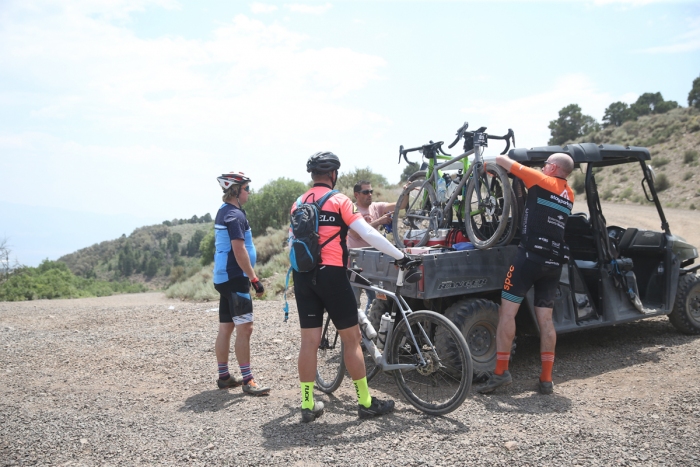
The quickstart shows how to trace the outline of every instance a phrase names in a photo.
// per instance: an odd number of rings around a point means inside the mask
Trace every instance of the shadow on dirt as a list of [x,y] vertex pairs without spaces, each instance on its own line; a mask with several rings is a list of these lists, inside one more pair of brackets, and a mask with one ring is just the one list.
[[536,388],[541,366],[539,337],[518,337],[516,349],[509,366],[513,379],[513,384],[488,395],[481,395],[476,392],[479,385],[473,384],[471,400],[483,404],[487,410],[497,412],[541,413],[570,411],[572,407],[571,400],[557,394],[556,385],[570,381],[583,380],[644,364],[660,364],[664,353],[669,349],[689,343],[700,337],[684,335],[675,330],[664,316],[647,320],[610,327],[559,335],[556,350],[556,358],[553,371],[556,392],[550,396],[541,396]]
[[[360,443],[377,438],[379,432],[384,436],[388,433],[394,433],[401,436],[408,434],[409,427],[419,424],[430,430],[438,436],[444,435],[445,439],[451,439],[457,434],[468,434],[472,429],[448,415],[440,417],[426,415],[412,407],[397,408],[392,414],[369,420],[358,420],[356,403],[342,400],[332,395],[325,395],[321,397],[326,407],[326,413],[314,422],[306,424],[301,423],[299,408],[286,404],[278,410],[279,416],[262,425],[262,434],[265,439],[263,446],[269,449],[280,450],[305,446],[343,446],[348,444],[348,431],[352,429],[352,443]],[[356,429],[364,424],[368,428],[361,430]],[[343,421],[335,421],[341,415]],[[440,423],[433,424],[433,420]]]
[[[660,363],[661,358],[666,350],[689,343],[699,337],[681,334],[673,328],[665,317],[650,319],[616,326],[560,335],[557,339],[556,356],[553,373],[556,381],[562,382],[590,378],[614,371],[648,363]],[[517,339],[517,346],[510,367],[524,377],[535,378],[539,374],[540,362],[539,338],[535,337],[523,337]]]
[[186,399],[183,406],[177,412],[192,412],[196,413],[213,412],[217,412],[239,404],[244,402],[245,394],[238,389],[229,390],[208,390],[192,396]]

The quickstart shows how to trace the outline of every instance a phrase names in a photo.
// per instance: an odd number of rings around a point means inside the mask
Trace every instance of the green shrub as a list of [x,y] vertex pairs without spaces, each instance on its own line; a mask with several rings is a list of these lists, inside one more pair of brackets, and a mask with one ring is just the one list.
[[288,233],[288,228],[274,229],[272,227],[268,227],[265,232],[265,235],[259,236],[254,238],[254,242],[257,254],[257,264],[260,265],[266,263],[273,257],[284,250],[287,245]]
[[277,273],[282,274],[286,274],[290,266],[289,255],[285,250],[271,257],[264,265],[256,268],[256,273],[261,279],[268,278]]
[[655,167],[660,168],[668,164],[671,161],[667,158],[663,157],[657,157],[653,159],[652,163]]
[[200,301],[215,300],[219,299],[219,294],[214,287],[212,278],[213,274],[210,267],[204,266],[200,270],[183,281],[172,285],[165,291],[165,295],[170,298],[174,298],[194,300]]
[[659,174],[656,176],[656,180],[654,184],[657,192],[660,192],[665,190],[671,187],[671,184],[668,178],[665,174]]
[[632,194],[632,188],[630,187],[628,187],[624,189],[620,195],[619,195],[621,199],[629,199]]
[[688,180],[693,176],[692,172],[685,172],[683,176],[683,181],[687,181]]
[[689,209],[692,210],[696,210],[696,208],[695,204],[690,203],[692,204],[689,205]]
[[601,198],[604,200],[609,200],[613,198],[614,194],[612,189],[607,189],[601,194]]
[[142,292],[147,289],[141,284],[132,284],[128,282],[112,282],[98,281],[92,278],[82,278],[73,274],[64,262],[44,260],[37,268],[25,267],[15,270],[6,281],[0,284],[0,301],[18,301],[40,299],[73,298],[111,295],[115,293],[131,293]]
[[264,185],[259,192],[251,192],[248,202],[245,206],[248,220],[254,236],[262,235],[268,227],[272,227],[276,229],[282,228],[289,225],[290,211],[292,205],[297,198],[306,191],[307,187],[301,182],[295,180],[284,178],[279,178]]
[[684,152],[683,163],[688,164],[697,160],[699,154],[697,150],[689,149],[691,150],[687,150]]
[[623,176],[620,177],[620,183],[624,183],[628,181],[628,177],[623,175]]
[[201,241],[199,247],[200,255],[201,253],[200,263],[202,266],[206,266],[214,261],[215,247],[215,230],[213,229],[207,233]]

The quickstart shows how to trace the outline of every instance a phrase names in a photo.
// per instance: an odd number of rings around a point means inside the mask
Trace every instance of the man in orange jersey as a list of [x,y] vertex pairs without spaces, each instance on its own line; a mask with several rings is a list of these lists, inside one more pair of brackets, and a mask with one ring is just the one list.
[[553,394],[552,370],[556,340],[556,333],[552,319],[554,299],[563,265],[569,260],[569,250],[564,241],[564,233],[566,222],[573,206],[574,194],[566,180],[574,167],[573,159],[565,153],[555,153],[548,158],[541,172],[522,165],[505,156],[497,156],[496,163],[524,182],[528,190],[521,230],[521,241],[515,257],[507,273],[502,292],[496,336],[497,348],[497,364],[494,373],[489,375],[489,380],[477,390],[482,393],[490,393],[499,387],[509,385],[512,381],[508,368],[510,354],[516,330],[515,317],[526,293],[534,284],[536,317],[539,326],[542,369],[539,380],[539,389],[542,394]]
[[[313,395],[314,384],[317,368],[317,355],[322,336],[323,316],[326,311],[336,328],[344,346],[344,360],[348,372],[353,380],[358,399],[358,417],[369,418],[390,413],[394,408],[394,401],[379,399],[370,395],[366,375],[363,353],[360,346],[361,336],[358,324],[358,312],[352,288],[346,273],[348,254],[346,239],[349,230],[354,230],[365,241],[383,253],[394,258],[397,264],[405,265],[410,259],[383,237],[378,231],[368,224],[349,198],[340,192],[327,199],[320,209],[318,220],[318,243],[321,247],[320,262],[313,270],[306,272],[293,271],[294,288],[301,330],[301,342],[298,363],[302,400],[301,413],[303,423],[311,422],[323,414],[324,406],[321,401],[315,401]],[[314,185],[298,199],[302,204],[319,201],[334,188],[338,179],[339,157],[328,151],[315,153],[307,160],[307,170],[311,175]],[[292,214],[299,207],[296,201],[292,208]]]

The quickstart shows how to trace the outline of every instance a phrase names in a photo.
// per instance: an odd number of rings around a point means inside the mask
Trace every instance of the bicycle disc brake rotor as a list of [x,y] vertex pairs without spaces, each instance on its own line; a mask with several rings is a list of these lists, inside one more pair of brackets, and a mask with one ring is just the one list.
[[438,370],[439,366],[439,360],[437,355],[434,350],[420,352],[426,363],[426,366],[419,366],[415,369],[418,373],[424,376],[428,376],[434,373]]
[[482,206],[485,210],[485,212],[488,216],[492,217],[494,214],[497,206],[497,202],[496,198],[492,195],[490,195],[487,200],[482,201]]

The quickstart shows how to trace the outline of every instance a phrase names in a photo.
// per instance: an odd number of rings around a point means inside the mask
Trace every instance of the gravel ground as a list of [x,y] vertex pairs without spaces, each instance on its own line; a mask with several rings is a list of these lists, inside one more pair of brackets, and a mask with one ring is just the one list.
[[300,423],[296,357],[300,338],[294,303],[289,324],[283,324],[280,301],[257,302],[252,364],[257,380],[274,388],[268,397],[252,398],[238,390],[216,390],[216,361],[213,349],[218,317],[213,303],[188,303],[165,299],[162,294],[152,293],[89,299],[0,303],[0,465],[120,465],[149,464],[240,465],[700,465],[700,338],[681,335],[663,318],[560,337],[554,371],[555,395],[542,396],[535,392],[539,366],[537,339],[520,339],[511,369],[515,383],[494,395],[471,394],[458,410],[444,417],[428,417],[401,400],[392,378],[382,375],[371,383],[372,394],[397,399],[396,413],[374,420],[358,421],[353,387],[348,378],[334,396],[319,395],[328,408],[322,418],[306,426]]

